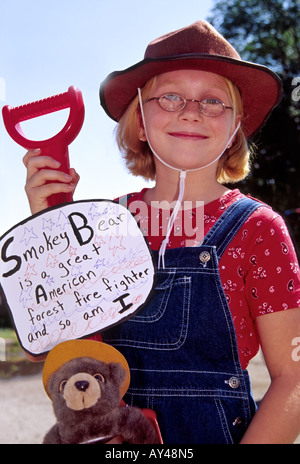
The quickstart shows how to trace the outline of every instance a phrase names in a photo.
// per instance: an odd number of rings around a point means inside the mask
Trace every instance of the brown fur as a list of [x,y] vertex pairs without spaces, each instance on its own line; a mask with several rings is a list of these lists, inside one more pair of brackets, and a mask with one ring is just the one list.
[[[158,438],[154,427],[139,409],[130,406],[120,407],[120,386],[125,376],[125,372],[120,364],[114,363],[107,364],[92,358],[85,357],[71,360],[64,365],[50,377],[48,387],[53,403],[54,412],[58,421],[46,435],[43,444],[72,444],[81,443],[99,437],[116,436],[121,435],[125,442],[133,444],[153,444],[158,443]],[[74,385],[83,385],[82,390]],[[77,382],[87,382],[90,384],[81,384]]]

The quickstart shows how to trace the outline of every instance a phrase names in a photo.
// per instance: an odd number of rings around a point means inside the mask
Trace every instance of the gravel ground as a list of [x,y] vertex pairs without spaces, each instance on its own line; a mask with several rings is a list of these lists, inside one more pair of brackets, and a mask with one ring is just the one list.
[[[45,434],[52,426],[55,422],[55,417],[53,412],[51,403],[43,388],[41,378],[41,374],[34,375],[14,377],[10,379],[0,379],[0,409],[1,413],[0,432],[0,444],[40,444]],[[260,353],[252,360],[249,370],[252,381],[253,392],[255,400],[260,400],[268,388],[270,381],[263,359]],[[300,443],[300,435],[295,443]]]

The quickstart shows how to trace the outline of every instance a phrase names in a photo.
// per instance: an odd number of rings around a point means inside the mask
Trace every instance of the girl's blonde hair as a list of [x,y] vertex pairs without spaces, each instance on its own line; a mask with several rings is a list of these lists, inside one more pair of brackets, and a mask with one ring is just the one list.
[[[116,140],[119,148],[125,160],[126,165],[130,172],[134,175],[143,177],[147,180],[154,180],[156,171],[153,155],[149,147],[148,143],[140,140],[138,134],[138,120],[140,113],[138,94],[131,103],[122,117],[116,129]],[[228,92],[234,112],[234,116],[233,120],[235,125],[237,115],[241,120],[241,128],[239,129],[231,147],[227,149],[220,159],[217,166],[216,177],[219,183],[232,183],[237,182],[245,178],[249,172],[250,168],[250,164],[251,150],[248,146],[247,140],[242,129],[243,112],[242,99],[238,88],[230,81],[224,77],[220,76],[227,85]],[[143,100],[147,99],[156,82],[156,76],[148,81],[141,91]]]

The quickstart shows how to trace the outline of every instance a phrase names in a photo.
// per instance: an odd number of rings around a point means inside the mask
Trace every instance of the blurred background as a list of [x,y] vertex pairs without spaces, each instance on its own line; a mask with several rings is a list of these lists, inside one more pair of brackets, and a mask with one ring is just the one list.
[[[251,175],[237,187],[269,204],[285,218],[299,257],[300,250],[300,190],[299,186],[300,138],[300,0],[62,0],[0,0],[0,107],[6,105],[17,106],[64,92],[73,84],[82,91],[86,113],[84,125],[79,135],[69,148],[71,164],[82,177],[74,199],[111,199],[147,186],[146,182],[129,174],[124,166],[114,139],[115,123],[106,116],[99,103],[99,85],[110,72],[124,69],[143,59],[145,49],[150,41],[165,33],[188,25],[199,19],[207,19],[230,41],[244,59],[266,65],[279,74],[283,82],[284,96],[280,105],[273,113],[263,130],[251,141],[257,146]],[[14,142],[7,133],[0,115],[0,236],[30,214],[24,188],[26,172],[22,162],[25,150]],[[13,389],[23,390],[30,408],[25,423],[29,422],[37,396],[29,380],[20,381],[16,383],[1,383],[1,394],[7,414],[2,415],[1,433],[8,432],[1,442],[20,442],[20,434],[29,432],[24,442],[33,442],[29,427],[24,427],[20,417],[25,402],[21,394],[12,395]],[[9,382],[8,378],[21,375],[35,374],[42,366],[24,360],[0,295],[0,374],[1,382]],[[29,139],[42,140],[56,134],[65,124],[67,117],[65,110],[22,123],[23,131]],[[263,363],[259,360],[255,371],[260,382],[257,397],[261,397],[269,382],[267,374],[260,371]],[[37,381],[41,400],[49,408],[38,376]],[[42,418],[41,404],[36,403],[36,414]],[[27,397],[29,390],[33,395],[31,402]],[[53,424],[53,417],[49,415],[46,420]],[[16,435],[9,435],[9,426]],[[41,425],[37,422],[37,434]],[[3,386],[7,388],[7,398]]]
[[[70,161],[81,177],[74,199],[113,198],[143,188],[148,183],[127,173],[114,139],[115,122],[109,119],[99,104],[99,85],[110,72],[125,69],[143,59],[145,48],[154,38],[192,23],[198,19],[207,19],[230,41],[244,59],[266,65],[279,74],[283,81],[284,97],[279,107],[275,109],[264,128],[252,141],[257,146],[251,173],[247,179],[235,186],[269,204],[285,218],[299,257],[300,251],[300,189],[299,185],[300,135],[300,0],[185,0],[126,0],[43,0],[12,0],[8,2],[1,1],[0,28],[0,105],[18,106],[66,91],[71,84],[82,90],[86,113],[84,125],[79,135],[69,147]],[[0,116],[0,236],[30,214],[24,188],[26,172],[22,162],[25,150],[13,141],[7,133]],[[39,140],[51,137],[61,130],[67,119],[67,109],[22,123],[22,129],[28,138]],[[8,323],[5,309],[0,305],[0,327]]]

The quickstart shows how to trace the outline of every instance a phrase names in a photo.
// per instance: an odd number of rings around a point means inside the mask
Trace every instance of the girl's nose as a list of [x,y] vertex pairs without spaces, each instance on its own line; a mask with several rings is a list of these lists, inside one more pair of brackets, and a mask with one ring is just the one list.
[[180,112],[180,117],[185,120],[190,120],[197,121],[202,120],[203,116],[199,110],[199,103],[196,101],[187,101],[186,105],[185,106]]

